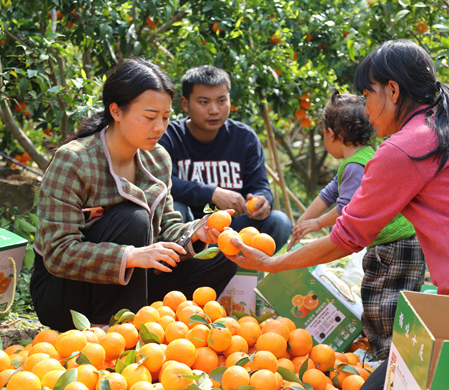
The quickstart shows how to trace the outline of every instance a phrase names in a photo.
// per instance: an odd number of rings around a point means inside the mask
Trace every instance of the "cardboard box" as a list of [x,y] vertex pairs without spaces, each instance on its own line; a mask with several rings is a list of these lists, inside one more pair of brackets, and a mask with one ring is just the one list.
[[12,303],[14,290],[16,282],[22,268],[22,265],[26,249],[27,240],[7,230],[0,228],[0,313],[3,313],[7,311]]
[[256,293],[277,311],[279,315],[292,319],[297,327],[307,329],[312,336],[315,344],[324,343],[329,345],[338,352],[343,352],[362,331],[361,316],[363,309],[360,297],[353,293],[349,285],[324,265],[302,269],[296,269],[267,275],[257,286]]
[[244,312],[251,315],[250,310],[256,313],[257,301],[257,296],[254,290],[257,285],[259,277],[259,273],[256,271],[239,268],[235,276],[230,281],[216,301],[219,301],[230,315],[231,298],[232,296],[233,310]]
[[387,373],[384,390],[428,390],[445,390],[449,388],[447,373],[447,367],[449,367],[449,296],[438,295],[407,291],[402,291],[399,296],[393,331],[392,343],[388,360]]

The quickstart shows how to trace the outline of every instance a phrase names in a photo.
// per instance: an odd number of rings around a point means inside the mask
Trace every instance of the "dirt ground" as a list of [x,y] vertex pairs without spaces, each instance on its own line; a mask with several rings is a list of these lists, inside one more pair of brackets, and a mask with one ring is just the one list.
[[4,349],[13,344],[20,344],[25,345],[32,341],[33,338],[42,330],[46,328],[38,320],[21,317],[19,318],[11,314],[7,314],[4,318],[0,317],[0,335],[3,345],[0,349]]

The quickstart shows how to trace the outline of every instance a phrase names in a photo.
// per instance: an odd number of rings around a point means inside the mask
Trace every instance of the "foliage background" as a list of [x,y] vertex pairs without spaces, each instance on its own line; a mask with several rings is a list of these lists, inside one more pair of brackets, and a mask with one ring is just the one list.
[[[389,39],[408,38],[423,46],[433,56],[441,81],[448,82],[449,24],[447,0],[422,1],[406,0],[178,0],[156,1],[79,0],[75,1],[51,0],[22,1],[0,0],[0,149],[10,156],[31,156],[24,162],[38,169],[44,170],[54,148],[74,129],[82,118],[99,109],[101,101],[101,85],[109,69],[124,57],[143,56],[159,64],[179,87],[182,74],[190,67],[211,63],[228,71],[232,77],[231,117],[249,124],[255,129],[264,145],[268,147],[267,118],[275,133],[274,148],[279,157],[287,186],[304,204],[308,204],[335,172],[336,163],[328,158],[320,137],[320,113],[329,96],[329,88],[336,87],[342,92],[353,91],[352,80],[357,65],[364,56],[380,43]],[[2,227],[13,228],[32,242],[36,217],[33,210],[18,216],[13,207],[0,209]],[[304,128],[295,113],[306,93],[310,94],[310,107],[307,112],[313,124]],[[174,104],[174,118],[183,117],[179,89]],[[32,252],[28,250],[25,275],[32,265]],[[267,147],[267,162],[273,165],[273,155]],[[295,218],[301,210],[293,208]],[[279,207],[285,207],[281,198]]]

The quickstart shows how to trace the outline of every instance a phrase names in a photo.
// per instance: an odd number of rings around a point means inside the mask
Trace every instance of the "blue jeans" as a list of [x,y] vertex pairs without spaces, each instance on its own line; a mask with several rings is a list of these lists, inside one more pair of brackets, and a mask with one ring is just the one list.
[[[277,210],[272,210],[269,216],[263,220],[250,219],[244,214],[233,218],[231,226],[234,230],[239,231],[245,227],[252,226],[256,228],[261,232],[269,234],[276,241],[276,252],[282,248],[286,244],[292,233],[292,229],[293,227],[288,217],[284,212]],[[194,217],[189,207],[179,202],[175,201],[174,204],[174,208],[181,213],[185,222],[192,221]]]

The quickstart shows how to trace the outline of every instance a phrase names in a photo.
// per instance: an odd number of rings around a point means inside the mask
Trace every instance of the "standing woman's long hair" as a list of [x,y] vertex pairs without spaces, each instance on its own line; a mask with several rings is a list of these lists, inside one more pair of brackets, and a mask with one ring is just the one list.
[[423,109],[418,111],[411,116],[403,123],[402,128],[411,118],[426,111],[426,122],[437,134],[439,141],[439,146],[430,152],[416,159],[421,160],[434,155],[439,162],[438,171],[442,169],[449,157],[449,90],[448,86],[440,82],[437,78],[435,66],[429,54],[420,46],[409,40],[399,39],[385,42],[364,58],[357,70],[354,82],[356,89],[362,93],[364,90],[373,91],[372,83],[376,82],[386,86],[390,80],[395,81],[400,89],[401,97],[396,115],[398,121],[422,104],[427,106]]
[[100,131],[114,121],[109,109],[110,104],[115,103],[119,106],[122,111],[126,112],[131,104],[137,97],[148,89],[167,92],[173,100],[174,94],[174,87],[172,82],[159,66],[149,61],[142,58],[131,59],[131,58],[122,61],[109,72],[105,84],[104,82],[102,99],[103,103],[103,110],[82,121],[79,128],[76,132],[70,134],[63,143],[67,143],[75,139],[86,137],[96,132]]

